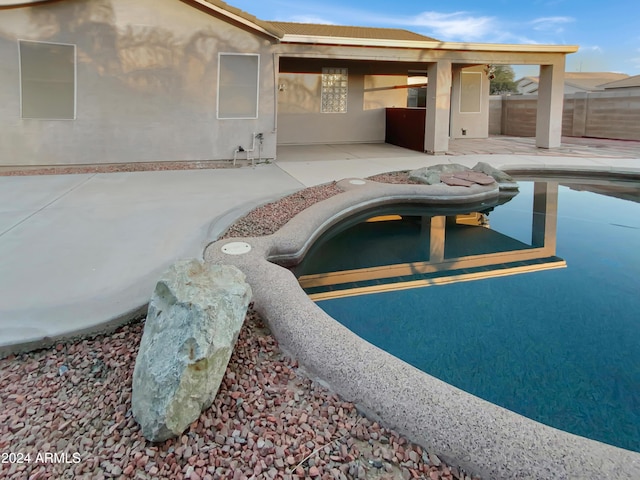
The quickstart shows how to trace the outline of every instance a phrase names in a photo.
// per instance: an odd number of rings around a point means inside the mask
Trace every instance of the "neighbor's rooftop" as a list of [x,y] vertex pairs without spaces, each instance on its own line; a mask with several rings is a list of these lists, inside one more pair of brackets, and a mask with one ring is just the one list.
[[[565,72],[564,77],[565,84],[584,90],[602,90],[607,85],[627,80],[629,76],[625,74],[613,72]],[[539,76],[526,76],[516,80],[516,83],[520,83],[525,87],[534,83],[539,84]],[[533,93],[538,90],[532,90]]]
[[627,77],[620,80],[614,81],[604,84],[600,85],[600,87],[606,90],[608,89],[621,88],[629,88],[640,87],[640,75],[634,75],[636,76]]

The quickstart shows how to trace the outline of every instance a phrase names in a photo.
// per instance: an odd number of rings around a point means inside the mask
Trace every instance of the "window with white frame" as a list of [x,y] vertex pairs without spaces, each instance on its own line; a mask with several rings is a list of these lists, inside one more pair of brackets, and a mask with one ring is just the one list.
[[347,113],[348,80],[348,68],[322,68],[322,75],[321,111],[324,113]]
[[259,62],[259,54],[252,54],[219,53],[217,115],[218,119],[233,119],[254,118],[258,117]]
[[76,111],[76,45],[19,40],[20,70],[21,112],[22,118],[43,119],[75,119]]

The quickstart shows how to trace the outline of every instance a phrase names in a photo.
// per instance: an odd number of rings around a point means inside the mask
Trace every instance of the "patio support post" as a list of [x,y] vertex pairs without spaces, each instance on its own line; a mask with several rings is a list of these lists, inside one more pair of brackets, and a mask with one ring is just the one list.
[[556,255],[557,221],[558,199],[558,182],[534,182],[534,197],[532,223],[532,247],[543,247],[548,255]]
[[536,146],[540,148],[555,148],[561,146],[562,126],[562,119],[564,96],[564,77],[565,59],[563,55],[560,60],[553,64],[549,65],[540,65],[539,85],[537,105],[536,132]]
[[446,216],[435,216],[431,218],[430,233],[430,250],[429,263],[439,263],[444,261],[445,245]]
[[450,60],[440,60],[433,63],[429,63],[427,67],[427,74],[428,78],[426,111],[425,134],[424,148],[425,152],[435,155],[447,153],[449,144],[449,133],[452,75],[452,66]]

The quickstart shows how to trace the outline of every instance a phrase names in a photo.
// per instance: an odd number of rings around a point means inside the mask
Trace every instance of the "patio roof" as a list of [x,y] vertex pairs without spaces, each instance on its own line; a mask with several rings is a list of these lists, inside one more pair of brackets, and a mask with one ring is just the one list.
[[403,29],[385,28],[379,28],[356,26],[350,26],[327,24],[318,24],[269,21],[271,25],[284,32],[285,36],[330,37],[361,39],[393,40],[412,41],[421,41],[438,42],[438,40]]
[[319,24],[267,21],[274,29],[284,33],[279,40],[283,43],[376,47],[387,47],[467,51],[504,52],[553,53],[575,53],[579,46],[571,45],[509,44],[478,43],[462,42],[446,42],[403,29],[364,27],[327,24]]
[[575,53],[579,46],[571,45],[509,44],[458,42],[445,42],[404,29],[370,27],[271,21],[262,20],[221,0],[191,0],[215,12],[268,35],[283,43],[377,47],[387,47],[470,51],[532,53]]

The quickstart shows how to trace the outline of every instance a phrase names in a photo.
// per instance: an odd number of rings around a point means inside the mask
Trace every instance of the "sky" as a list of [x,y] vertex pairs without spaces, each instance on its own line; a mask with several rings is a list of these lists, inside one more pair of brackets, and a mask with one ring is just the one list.
[[[472,1],[452,0],[446,1],[390,0],[226,0],[229,4],[264,20],[396,28],[406,29],[443,41],[464,41],[484,43],[579,45],[579,52],[567,56],[566,72],[615,72],[633,75],[640,74],[640,2],[636,0],[610,0],[606,1],[580,0],[514,0]],[[515,66],[516,77],[538,74],[538,66]]]

